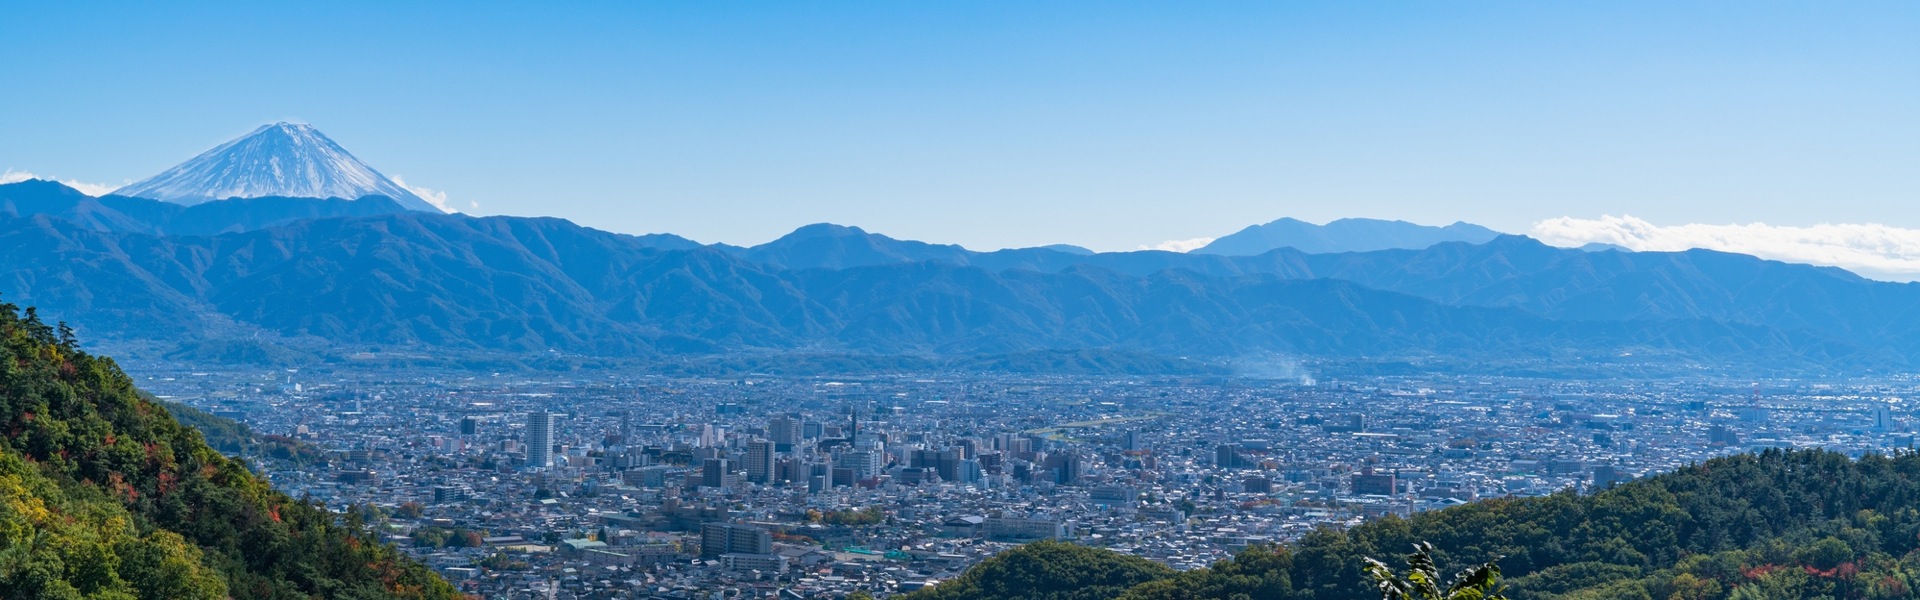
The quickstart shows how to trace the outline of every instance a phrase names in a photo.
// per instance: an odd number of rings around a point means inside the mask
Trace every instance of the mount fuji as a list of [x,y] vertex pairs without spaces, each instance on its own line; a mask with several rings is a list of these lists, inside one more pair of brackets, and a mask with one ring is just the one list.
[[145,198],[189,205],[230,198],[286,197],[355,199],[367,196],[385,196],[413,211],[446,212],[365,164],[311,125],[280,122],[260,127],[249,134],[219,146],[155,176],[116,190],[115,195]]

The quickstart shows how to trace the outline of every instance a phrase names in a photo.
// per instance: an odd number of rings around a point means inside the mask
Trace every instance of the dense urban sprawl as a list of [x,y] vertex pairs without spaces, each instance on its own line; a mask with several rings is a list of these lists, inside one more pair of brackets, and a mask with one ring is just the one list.
[[254,371],[192,372],[146,367],[140,385],[165,398],[243,422],[262,435],[298,440],[310,453],[270,444],[242,449],[283,490],[370,521],[393,541],[468,591],[489,598],[700,598],[714,594],[798,598],[900,593],[944,581],[996,552],[1026,541],[1058,538],[1133,554],[1182,569],[1205,566],[1252,544],[1284,542],[1311,530],[1497,497],[1589,490],[1725,454],[1769,447],[1822,447],[1856,455],[1911,447],[1914,382],[1557,381],[1477,377],[1380,377],[1348,380],[1111,378],[932,375],[915,377],[686,379],[648,376]]

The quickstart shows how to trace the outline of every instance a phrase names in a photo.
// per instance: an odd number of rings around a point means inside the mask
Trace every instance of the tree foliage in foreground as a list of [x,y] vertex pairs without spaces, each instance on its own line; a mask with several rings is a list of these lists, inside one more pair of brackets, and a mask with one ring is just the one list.
[[[1920,455],[1868,456],[1855,461],[1831,451],[1773,451],[1725,457],[1587,495],[1566,492],[1545,497],[1495,499],[1404,518],[1387,517],[1341,532],[1322,529],[1279,551],[1290,560],[1259,559],[1281,571],[1295,589],[1272,598],[1325,600],[1369,597],[1377,593],[1364,557],[1384,555],[1419,542],[1431,541],[1441,562],[1477,563],[1497,560],[1513,600],[1819,598],[1913,598],[1920,568]],[[1246,570],[1238,557],[1187,576],[1201,585]],[[1135,594],[1136,599],[1183,597],[1160,594]]]
[[29,308],[23,316],[13,304],[0,303],[0,446],[0,598],[188,598],[295,599],[458,598],[458,592],[439,577],[358,528],[341,524],[331,512],[281,495],[234,460],[208,446],[197,431],[176,421],[165,408],[142,397],[113,360],[83,353],[67,328],[45,325]]
[[980,598],[1016,600],[1102,600],[1115,597],[1135,585],[1172,576],[1172,568],[1140,558],[1064,542],[1042,541],[1022,546],[987,559],[958,578],[906,595],[907,600],[958,600]]
[[1407,557],[1408,571],[1404,577],[1384,563],[1370,557],[1363,560],[1366,570],[1385,600],[1507,600],[1500,593],[1499,568],[1493,560],[1463,571],[1449,581],[1444,581],[1434,557],[1435,549],[1431,544],[1423,542],[1415,544],[1415,551]]
[[[1479,564],[1497,560],[1506,597],[1516,600],[1747,600],[1814,598],[1896,599],[1920,597],[1920,454],[1871,455],[1855,460],[1831,451],[1770,451],[1719,458],[1589,495],[1566,492],[1545,497],[1493,499],[1404,518],[1386,517],[1343,531],[1319,530],[1285,546],[1251,548],[1216,565],[1146,581],[1117,595],[1128,600],[1348,600],[1381,595],[1365,558],[1391,555],[1420,541],[1434,544],[1431,560],[1443,564]],[[951,600],[1022,598],[1019,589],[968,583],[966,592],[940,595]],[[954,582],[977,578],[972,571]]]

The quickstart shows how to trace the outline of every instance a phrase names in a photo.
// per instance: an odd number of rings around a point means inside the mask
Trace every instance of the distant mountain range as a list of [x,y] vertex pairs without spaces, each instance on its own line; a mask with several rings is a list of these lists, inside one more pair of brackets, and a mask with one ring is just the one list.
[[311,125],[280,122],[261,127],[248,134],[214,148],[164,172],[114,191],[114,195],[151,199],[187,205],[232,198],[291,197],[356,199],[369,196],[382,196],[410,210],[442,212],[417,194],[368,166]]
[[22,216],[45,215],[58,218],[91,230],[166,235],[205,235],[256,230],[307,219],[368,216],[405,212],[409,210],[393,199],[383,196],[370,196],[353,199],[277,197],[239,198],[188,205],[115,195],[92,197],[58,183],[41,180],[29,180],[0,187],[0,215]]
[[1106,351],[1206,360],[1293,359],[1452,365],[1740,365],[1802,373],[1909,368],[1920,353],[1920,286],[1868,281],[1838,269],[1789,264],[1718,252],[1635,253],[1552,248],[1523,237],[1501,236],[1481,244],[1448,241],[1424,249],[1312,254],[1289,248],[1251,256],[1142,252],[1101,253],[1044,248],[975,252],[956,246],[898,240],[851,227],[817,224],[757,247],[705,245],[672,235],[632,236],[598,231],[553,218],[471,217],[395,209],[391,200],[232,199],[184,207],[130,198],[90,198],[52,182],[0,185],[1,295],[73,323],[89,336],[196,344],[219,355],[273,356],[273,350],[234,348],[221,339],[322,343],[346,350],[411,348],[424,351],[559,352],[629,357],[773,353],[951,356]]
[[1480,226],[1462,222],[1442,227],[1425,226],[1407,222],[1357,218],[1339,219],[1321,226],[1290,218],[1283,218],[1266,224],[1250,226],[1236,233],[1219,238],[1192,252],[1200,254],[1247,256],[1257,255],[1281,248],[1291,248],[1308,253],[1364,252],[1393,249],[1421,249],[1448,242],[1485,243],[1503,234]]

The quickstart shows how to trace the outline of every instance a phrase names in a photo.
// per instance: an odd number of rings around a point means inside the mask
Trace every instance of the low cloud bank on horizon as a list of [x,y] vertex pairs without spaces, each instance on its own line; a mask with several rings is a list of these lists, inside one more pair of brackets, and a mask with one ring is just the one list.
[[1169,240],[1150,245],[1139,245],[1138,250],[1154,250],[1185,253],[1204,247],[1217,239],[1210,236],[1183,240]]
[[1536,222],[1529,235],[1549,245],[1575,247],[1596,243],[1609,244],[1637,251],[1681,251],[1698,248],[1753,255],[1760,258],[1843,268],[1870,279],[1906,282],[1920,280],[1920,230],[1876,224],[1823,224],[1805,227],[1768,225],[1763,223],[1716,225],[1712,224],[1657,225],[1630,215],[1614,216],[1608,215],[1595,219],[1563,217]]
[[121,185],[100,184],[68,180],[59,180],[55,178],[41,176],[32,172],[7,169],[0,173],[0,184],[6,184],[35,179],[55,180],[62,184],[75,189],[90,196],[99,196],[107,194],[123,186]]

